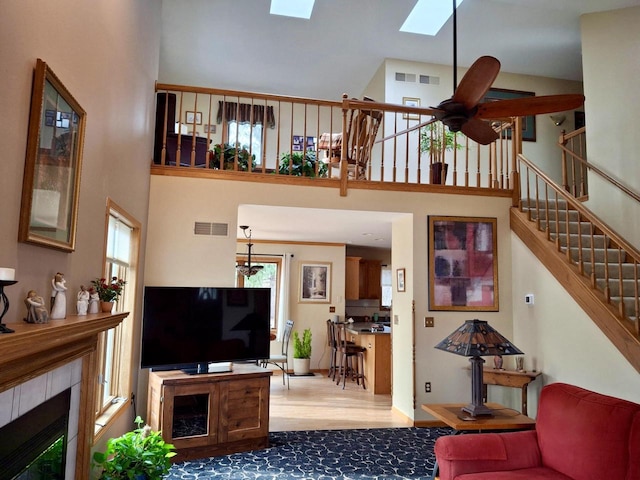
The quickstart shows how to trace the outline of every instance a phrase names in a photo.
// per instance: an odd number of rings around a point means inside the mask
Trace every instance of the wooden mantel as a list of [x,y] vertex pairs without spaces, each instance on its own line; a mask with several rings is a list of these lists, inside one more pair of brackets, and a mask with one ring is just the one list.
[[91,314],[84,316],[71,315],[61,320],[53,320],[45,324],[12,323],[6,325],[16,332],[0,335],[0,392],[4,391],[80,358],[82,359],[82,374],[80,395],[79,425],[75,476],[76,480],[89,478],[90,456],[93,436],[94,418],[95,383],[97,379],[97,349],[99,334],[118,325],[128,316],[128,312],[114,314],[108,313]]

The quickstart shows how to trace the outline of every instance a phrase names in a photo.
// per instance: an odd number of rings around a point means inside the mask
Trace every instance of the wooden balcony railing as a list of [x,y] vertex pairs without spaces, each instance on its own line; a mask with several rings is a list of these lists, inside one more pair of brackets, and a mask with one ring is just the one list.
[[157,110],[153,168],[155,172],[178,169],[218,171],[222,176],[227,172],[267,176],[261,179],[290,176],[334,180],[322,185],[339,187],[344,196],[350,182],[373,182],[406,185],[438,185],[442,187],[462,187],[507,192],[514,186],[515,158],[520,149],[519,141],[510,139],[511,128],[518,119],[498,120],[493,124],[501,137],[488,147],[480,145],[459,134],[455,134],[447,149],[439,151],[437,137],[446,133],[419,125],[432,117],[419,108],[350,98],[345,94],[341,101],[334,101],[198,87],[156,84]]

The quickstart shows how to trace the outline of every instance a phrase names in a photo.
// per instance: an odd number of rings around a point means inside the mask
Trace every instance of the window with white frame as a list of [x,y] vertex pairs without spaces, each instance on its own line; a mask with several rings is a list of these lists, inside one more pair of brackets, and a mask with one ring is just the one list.
[[[281,259],[269,259],[257,257],[252,257],[251,265],[260,265],[264,267],[254,275],[247,277],[238,273],[236,280],[236,286],[243,288],[271,288],[271,302],[270,327],[273,332],[277,329],[279,288],[280,284]],[[237,265],[243,265],[247,260],[241,257],[237,259]]]
[[109,279],[115,277],[125,281],[122,294],[117,301],[115,309],[119,312],[132,312],[118,326],[103,333],[99,341],[98,352],[99,375],[96,396],[96,432],[100,431],[119,410],[126,405],[130,399],[131,384],[132,355],[134,332],[133,326],[135,322],[133,316],[135,310],[136,274],[140,228],[139,222],[121,209],[115,203],[108,201],[107,239],[105,251],[104,278]]
[[240,147],[247,148],[254,157],[257,165],[261,165],[262,155],[262,133],[263,129],[261,124],[241,123],[234,121],[229,121],[228,126],[228,135],[229,143],[233,145],[239,145]]

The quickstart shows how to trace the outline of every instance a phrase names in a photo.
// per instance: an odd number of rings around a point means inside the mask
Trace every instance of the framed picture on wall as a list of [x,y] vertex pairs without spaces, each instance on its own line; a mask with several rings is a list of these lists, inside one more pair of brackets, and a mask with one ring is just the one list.
[[329,303],[331,298],[331,268],[332,264],[329,262],[300,262],[300,276],[299,303]]
[[498,311],[498,267],[496,234],[497,218],[451,217],[429,216],[429,309],[445,311]]
[[190,124],[194,124],[194,123],[199,125],[202,124],[202,112],[185,111],[185,123]]
[[397,290],[399,292],[405,292],[406,287],[405,286],[405,268],[400,268],[396,270]]
[[[516,98],[530,97],[535,96],[535,92],[512,90],[507,89],[491,88],[484,97],[483,102],[489,102],[493,100],[518,99]],[[522,126],[522,140],[534,142],[536,141],[536,118],[533,114],[529,116],[523,117]],[[510,131],[507,133],[509,138]]]

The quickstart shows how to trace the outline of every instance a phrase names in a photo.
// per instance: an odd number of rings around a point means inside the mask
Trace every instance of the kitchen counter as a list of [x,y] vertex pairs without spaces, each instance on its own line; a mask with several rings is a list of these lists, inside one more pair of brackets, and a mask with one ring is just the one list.
[[350,337],[349,339],[358,345],[366,348],[364,363],[366,387],[368,392],[375,394],[391,394],[391,331],[390,327],[385,326],[384,331],[372,332],[371,329],[372,322],[355,322],[346,326],[346,330]]

